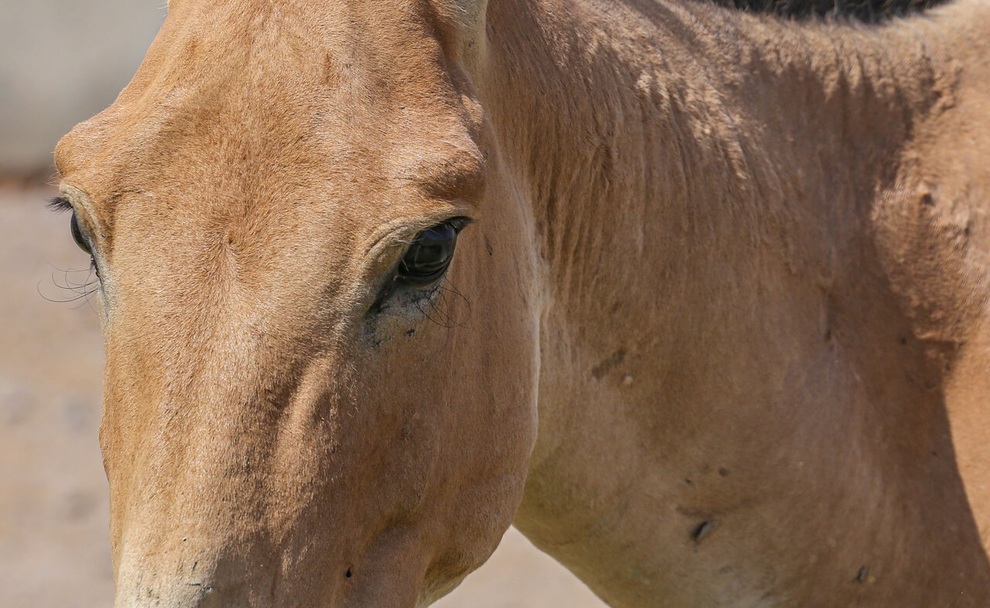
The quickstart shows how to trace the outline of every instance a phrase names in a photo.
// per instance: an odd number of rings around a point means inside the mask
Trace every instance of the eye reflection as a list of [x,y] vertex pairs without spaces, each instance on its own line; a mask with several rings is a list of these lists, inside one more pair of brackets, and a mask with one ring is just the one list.
[[453,256],[457,238],[459,231],[468,223],[464,217],[455,219],[439,224],[420,233],[413,242],[400,262],[398,270],[398,278],[406,282],[418,284],[427,284],[441,277],[448,268]]

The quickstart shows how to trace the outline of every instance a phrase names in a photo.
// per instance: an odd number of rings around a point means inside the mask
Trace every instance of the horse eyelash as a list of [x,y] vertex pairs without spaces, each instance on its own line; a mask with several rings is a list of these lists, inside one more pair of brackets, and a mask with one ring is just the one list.
[[61,196],[57,196],[50,200],[47,205],[48,209],[57,213],[72,211],[72,206],[68,198]]

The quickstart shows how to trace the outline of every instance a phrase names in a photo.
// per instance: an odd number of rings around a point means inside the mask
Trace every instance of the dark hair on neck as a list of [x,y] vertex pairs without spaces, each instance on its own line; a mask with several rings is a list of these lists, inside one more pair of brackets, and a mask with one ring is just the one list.
[[839,17],[867,23],[876,23],[895,17],[920,12],[950,0],[708,0],[719,5],[756,13],[772,14],[791,19],[805,19]]

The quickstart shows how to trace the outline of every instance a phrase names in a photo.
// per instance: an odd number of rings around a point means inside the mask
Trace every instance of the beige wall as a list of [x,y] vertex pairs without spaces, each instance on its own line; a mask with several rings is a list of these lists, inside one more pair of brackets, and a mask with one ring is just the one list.
[[27,173],[45,176],[50,172],[52,151],[59,138],[75,124],[109,105],[134,72],[165,15],[165,0],[4,0],[0,12],[0,177]]

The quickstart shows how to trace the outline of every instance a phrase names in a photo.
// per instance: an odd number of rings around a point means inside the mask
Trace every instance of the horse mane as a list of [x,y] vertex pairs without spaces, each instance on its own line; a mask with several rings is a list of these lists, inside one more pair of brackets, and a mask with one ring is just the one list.
[[876,23],[892,18],[920,12],[950,0],[708,0],[716,4],[755,13],[771,14],[790,19],[843,18],[868,23]]

